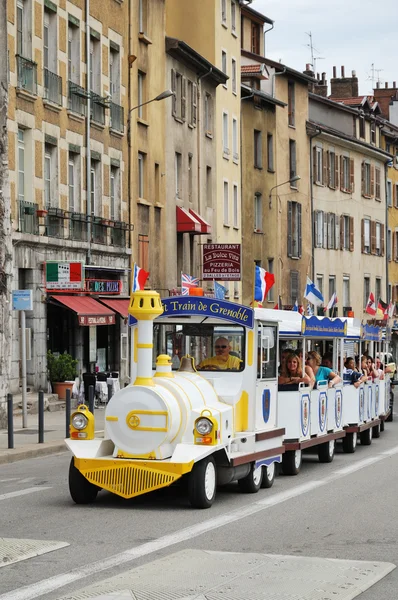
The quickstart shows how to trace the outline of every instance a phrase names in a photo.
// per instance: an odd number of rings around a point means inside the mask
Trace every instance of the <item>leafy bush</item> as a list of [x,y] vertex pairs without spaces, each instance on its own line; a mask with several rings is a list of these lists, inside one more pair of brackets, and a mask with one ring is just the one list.
[[77,375],[77,368],[78,360],[73,358],[71,355],[66,353],[58,355],[54,355],[49,349],[47,355],[47,368],[50,382],[56,382],[73,381]]

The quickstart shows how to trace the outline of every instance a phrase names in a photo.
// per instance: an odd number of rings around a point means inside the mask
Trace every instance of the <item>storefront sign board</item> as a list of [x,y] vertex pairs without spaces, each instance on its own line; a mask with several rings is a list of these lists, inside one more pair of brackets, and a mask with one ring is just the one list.
[[115,314],[111,315],[79,315],[78,320],[79,318],[79,326],[108,325],[115,325]]
[[203,244],[203,262],[202,279],[206,280],[239,281],[241,280],[241,244]]

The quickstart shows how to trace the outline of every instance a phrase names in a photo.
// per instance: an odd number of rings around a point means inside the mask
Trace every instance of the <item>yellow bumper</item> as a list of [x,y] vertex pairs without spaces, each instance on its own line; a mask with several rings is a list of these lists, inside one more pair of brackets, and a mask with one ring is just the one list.
[[107,459],[81,459],[74,457],[75,466],[87,480],[99,487],[107,490],[124,498],[131,498],[158,489],[169,486],[184,475],[192,470],[194,462],[185,464],[165,462],[143,461],[120,459],[111,460]]

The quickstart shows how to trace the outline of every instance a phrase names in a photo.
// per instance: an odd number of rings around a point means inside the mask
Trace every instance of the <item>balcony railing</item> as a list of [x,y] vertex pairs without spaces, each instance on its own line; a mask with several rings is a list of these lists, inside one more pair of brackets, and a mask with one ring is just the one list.
[[20,200],[19,203],[19,219],[20,223],[19,227],[21,232],[26,233],[37,235],[39,234],[39,226],[37,214],[38,206],[37,204]]
[[102,224],[102,219],[94,216],[92,226],[92,242],[100,244],[107,244],[107,226]]
[[20,55],[16,55],[17,63],[17,77],[18,87],[23,89],[37,96],[37,64],[31,60],[23,57]]
[[110,229],[111,239],[111,245],[123,247],[125,247],[126,243],[126,230],[116,226]]
[[104,98],[95,93],[91,91],[91,118],[93,121],[102,125],[105,125],[105,108],[108,106]]
[[62,105],[62,78],[58,75],[52,72],[47,69],[44,69],[44,97],[48,100],[60,106]]
[[70,239],[75,240],[87,242],[87,222],[86,215],[79,213],[72,213],[70,221]]
[[63,240],[64,236],[64,212],[62,209],[54,208],[48,208],[48,213],[46,223],[46,235],[50,237],[57,237]]
[[87,93],[85,89],[75,83],[68,81],[68,107],[71,111],[80,115],[85,116],[86,112]]
[[115,130],[124,133],[124,111],[123,107],[111,102],[110,105],[110,127]]

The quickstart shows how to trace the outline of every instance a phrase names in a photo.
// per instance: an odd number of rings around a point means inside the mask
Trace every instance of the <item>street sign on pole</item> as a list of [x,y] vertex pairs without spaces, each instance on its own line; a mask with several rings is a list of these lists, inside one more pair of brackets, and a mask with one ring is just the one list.
[[29,311],[33,310],[33,304],[32,289],[28,290],[12,290],[12,310],[24,311],[28,310]]
[[26,335],[26,325],[25,310],[33,311],[33,301],[32,290],[12,290],[12,306],[13,310],[18,310],[21,314],[21,321],[20,325],[21,333],[21,361],[22,383],[22,424],[23,428],[27,428],[27,379],[26,374],[27,370]]

